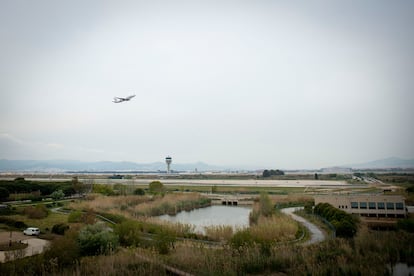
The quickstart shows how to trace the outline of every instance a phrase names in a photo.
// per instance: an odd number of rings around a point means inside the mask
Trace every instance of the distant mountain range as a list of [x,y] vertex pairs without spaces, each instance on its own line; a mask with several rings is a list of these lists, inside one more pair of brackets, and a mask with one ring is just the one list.
[[[147,163],[121,162],[104,161],[94,162],[87,162],[72,160],[14,160],[0,159],[0,172],[111,172],[134,171],[151,172],[166,171],[166,164],[162,162]],[[383,159],[364,163],[359,163],[336,167],[325,168],[322,170],[331,171],[329,170],[343,171],[343,168],[362,169],[389,169],[394,168],[405,169],[414,168],[414,159],[404,159],[392,157],[392,158]],[[200,172],[211,171],[229,171],[240,170],[240,168],[232,168],[228,167],[211,165],[201,162],[184,164],[172,163],[172,171],[194,172],[196,170]],[[241,169],[246,171],[246,168]]]
[[[57,172],[80,171],[96,172],[115,171],[166,171],[166,164],[161,162],[148,163],[120,162],[105,161],[93,162],[87,162],[72,160],[14,160],[0,159],[0,172],[15,172],[19,171],[34,172]],[[172,164],[172,170],[179,171],[204,171],[226,170],[226,167],[215,166],[200,162],[195,163],[183,164]]]
[[385,159],[377,160],[364,163],[360,163],[343,166],[345,167],[349,167],[355,169],[385,169],[398,168],[403,169],[414,168],[414,159],[403,159],[395,157],[391,157]]

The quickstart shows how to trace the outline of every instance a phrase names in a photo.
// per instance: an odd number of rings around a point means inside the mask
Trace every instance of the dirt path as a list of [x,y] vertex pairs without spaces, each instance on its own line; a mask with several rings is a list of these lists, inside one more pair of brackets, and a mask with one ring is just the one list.
[[13,232],[7,231],[1,231],[0,234],[0,243],[4,243],[9,242],[10,238],[10,232],[11,234],[11,240],[14,242],[22,240],[27,239],[27,235],[26,237],[22,232],[12,231]]
[[325,237],[323,233],[317,226],[310,222],[305,219],[304,218],[294,214],[295,211],[303,209],[303,207],[293,207],[289,208],[285,208],[281,210],[284,213],[291,216],[293,219],[301,223],[310,231],[311,235],[311,239],[304,244],[312,244],[320,242],[325,240]]
[[4,262],[8,260],[30,256],[42,253],[45,248],[49,245],[49,241],[44,240],[42,239],[29,237],[20,232],[13,231],[10,236],[10,232],[6,231],[2,231],[0,234],[0,243],[7,243],[11,240],[15,242],[20,242],[28,244],[28,247],[22,250],[8,251],[0,251],[0,262]]

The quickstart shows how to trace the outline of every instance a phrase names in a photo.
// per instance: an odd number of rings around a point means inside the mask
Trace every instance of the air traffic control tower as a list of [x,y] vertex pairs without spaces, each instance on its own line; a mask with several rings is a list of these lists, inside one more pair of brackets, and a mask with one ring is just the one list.
[[167,156],[165,160],[166,160],[167,168],[167,174],[170,174],[170,166],[172,162],[172,158],[169,156]]

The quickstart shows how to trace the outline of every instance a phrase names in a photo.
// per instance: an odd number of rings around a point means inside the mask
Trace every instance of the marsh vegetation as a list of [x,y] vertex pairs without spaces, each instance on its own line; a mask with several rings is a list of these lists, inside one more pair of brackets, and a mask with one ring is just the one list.
[[[414,234],[401,229],[393,231],[374,231],[367,228],[362,221],[358,224],[356,233],[351,237],[329,239],[322,243],[306,246],[301,242],[291,242],[299,237],[304,230],[299,224],[279,212],[277,208],[308,204],[312,206],[312,198],[300,195],[270,195],[261,193],[251,210],[250,227],[235,231],[230,226],[217,226],[208,228],[205,235],[195,235],[193,225],[162,223],[153,219],[154,215],[179,212],[183,210],[208,206],[209,201],[197,193],[173,193],[166,191],[159,193],[134,195],[135,187],[127,192],[109,196],[101,193],[89,194],[86,198],[65,204],[64,208],[72,212],[68,215],[51,212],[52,205],[47,205],[47,217],[28,218],[36,210],[36,206],[25,211],[27,206],[18,207],[9,214],[1,216],[4,222],[8,221],[10,229],[14,229],[17,222],[40,225],[41,231],[52,240],[50,249],[42,254],[6,263],[0,264],[0,274],[5,275],[71,275],[75,274],[106,275],[161,275],[168,274],[166,265],[197,275],[244,275],[248,274],[327,275],[388,275],[393,264],[402,262],[410,265],[414,264]],[[103,215],[115,224],[101,222],[97,214]],[[51,233],[53,228],[64,230],[56,234]],[[325,206],[325,213],[333,213]],[[37,207],[41,212],[44,207]]]

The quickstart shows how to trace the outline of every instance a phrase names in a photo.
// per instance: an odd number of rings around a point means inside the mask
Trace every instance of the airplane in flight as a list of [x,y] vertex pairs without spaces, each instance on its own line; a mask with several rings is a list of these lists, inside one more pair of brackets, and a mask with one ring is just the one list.
[[124,98],[120,97],[114,97],[114,98],[113,102],[116,103],[120,103],[125,101],[129,101],[134,97],[137,95],[132,95]]

